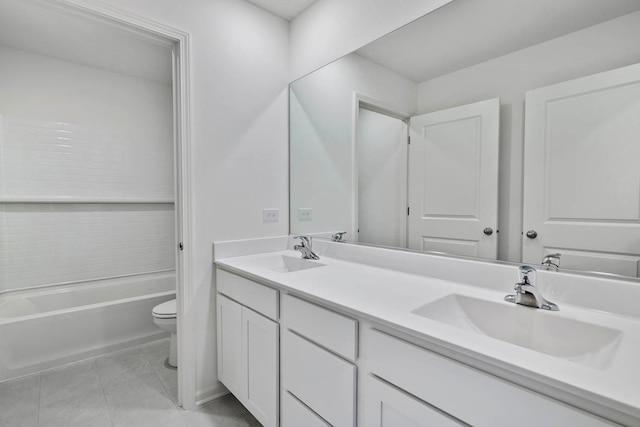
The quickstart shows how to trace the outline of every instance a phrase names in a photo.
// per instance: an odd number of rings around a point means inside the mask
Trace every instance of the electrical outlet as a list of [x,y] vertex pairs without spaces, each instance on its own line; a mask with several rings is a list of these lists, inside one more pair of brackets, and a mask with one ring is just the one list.
[[269,208],[267,209],[263,209],[263,223],[274,223],[279,221],[279,209],[277,208]]
[[299,208],[299,220],[302,221],[311,221],[312,219],[312,208]]

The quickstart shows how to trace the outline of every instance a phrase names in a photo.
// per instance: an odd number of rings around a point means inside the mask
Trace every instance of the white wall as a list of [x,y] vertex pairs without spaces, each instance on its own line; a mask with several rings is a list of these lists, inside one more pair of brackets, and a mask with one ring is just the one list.
[[[295,234],[343,231],[348,231],[347,239],[353,239],[353,144],[353,117],[355,102],[354,94],[363,95],[378,101],[380,105],[397,112],[408,114],[415,111],[417,86],[414,82],[357,55],[351,54],[292,84],[291,109],[291,219],[291,231]],[[298,208],[313,208],[312,221],[299,221]]]
[[[291,28],[291,55],[289,55],[289,26],[287,22],[241,0],[101,0],[106,4],[188,32],[191,38],[191,109],[192,169],[194,214],[193,223],[193,283],[188,284],[193,290],[193,307],[197,313],[197,387],[202,397],[216,389],[215,322],[211,245],[213,241],[282,235],[288,233],[288,83],[291,76],[299,76],[327,63],[420,16],[446,1],[412,0],[400,8],[391,0],[379,0],[374,7],[365,0],[327,0],[330,6],[307,11]],[[280,222],[262,224],[262,210],[265,206],[280,208]],[[295,72],[290,72],[289,59],[296,60]]]
[[[212,241],[281,235],[288,233],[287,205],[288,165],[287,125],[288,121],[287,93],[288,75],[288,23],[247,2],[239,0],[102,0],[107,4],[189,33],[191,38],[191,121],[193,213],[193,282],[185,285],[191,287],[193,296],[192,304],[196,314],[196,373],[199,396],[204,397],[218,388],[216,371],[214,283],[212,277]],[[280,222],[262,224],[262,211],[264,207],[280,209]]]
[[[171,269],[175,267],[174,242],[172,92],[168,85],[79,65],[0,46],[0,291],[66,282]],[[130,200],[135,204],[82,203],[109,200]],[[15,203],[48,201],[62,198],[75,203]]]
[[404,0],[400,2],[392,0],[319,0],[291,21],[290,50],[292,81],[359,48],[384,35],[450,2],[452,0]]
[[525,91],[559,82],[640,62],[640,11],[574,33],[424,82],[419,84],[418,113],[426,113],[495,97],[501,97],[501,104],[499,216],[499,259],[517,262],[521,259],[522,220],[524,105]]

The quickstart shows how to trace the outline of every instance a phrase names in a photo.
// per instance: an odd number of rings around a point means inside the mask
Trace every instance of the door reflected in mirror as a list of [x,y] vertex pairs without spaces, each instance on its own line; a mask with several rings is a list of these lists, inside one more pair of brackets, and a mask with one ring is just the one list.
[[[561,268],[606,272],[637,278],[640,258],[640,168],[636,167],[640,146],[640,68],[628,67],[640,61],[640,2],[636,0],[579,0],[526,2],[521,0],[478,0],[473,2],[455,1],[398,30],[294,82],[290,88],[290,233],[330,235],[345,230],[344,240],[539,265],[547,254],[561,253]],[[559,85],[581,86],[562,102],[554,102]],[[626,68],[626,80],[609,90],[606,82]],[[592,87],[579,82],[595,74],[606,83]],[[485,102],[491,105],[488,111],[468,110]],[[539,100],[534,94],[549,92],[549,97]]]
[[484,230],[498,228],[498,162],[499,140],[499,98],[488,100],[415,116],[410,119],[411,137],[409,160],[409,217],[408,232],[410,249],[444,252],[448,254],[497,259],[497,234]]

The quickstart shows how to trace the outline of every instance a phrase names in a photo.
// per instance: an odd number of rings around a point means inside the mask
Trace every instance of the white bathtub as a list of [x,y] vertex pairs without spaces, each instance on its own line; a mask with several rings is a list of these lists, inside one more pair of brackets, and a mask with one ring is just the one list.
[[35,289],[28,291],[16,291],[0,294],[0,381],[33,373],[158,339],[168,335],[154,324],[151,310],[157,304],[175,298],[176,279],[174,272],[164,272],[114,279],[99,280],[95,282]]

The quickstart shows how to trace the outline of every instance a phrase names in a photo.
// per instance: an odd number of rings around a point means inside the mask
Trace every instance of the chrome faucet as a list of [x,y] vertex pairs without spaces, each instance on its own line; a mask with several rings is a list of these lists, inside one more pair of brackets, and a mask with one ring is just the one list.
[[348,233],[346,232],[335,232],[331,237],[332,240],[336,242],[342,242],[343,240],[344,235]]
[[554,253],[556,254],[551,254],[544,257],[541,264],[545,267],[546,270],[549,270],[558,271],[560,263],[560,259],[561,255],[560,253]]
[[536,270],[532,267],[524,265],[519,268],[520,281],[514,285],[515,294],[505,296],[505,301],[527,306],[554,311],[558,311],[559,309],[557,305],[545,299],[534,284],[535,280]]
[[312,244],[311,237],[305,236],[297,236],[294,238],[300,239],[300,245],[295,245],[293,249],[300,251],[303,259],[307,259],[318,260],[319,256],[312,251]]

